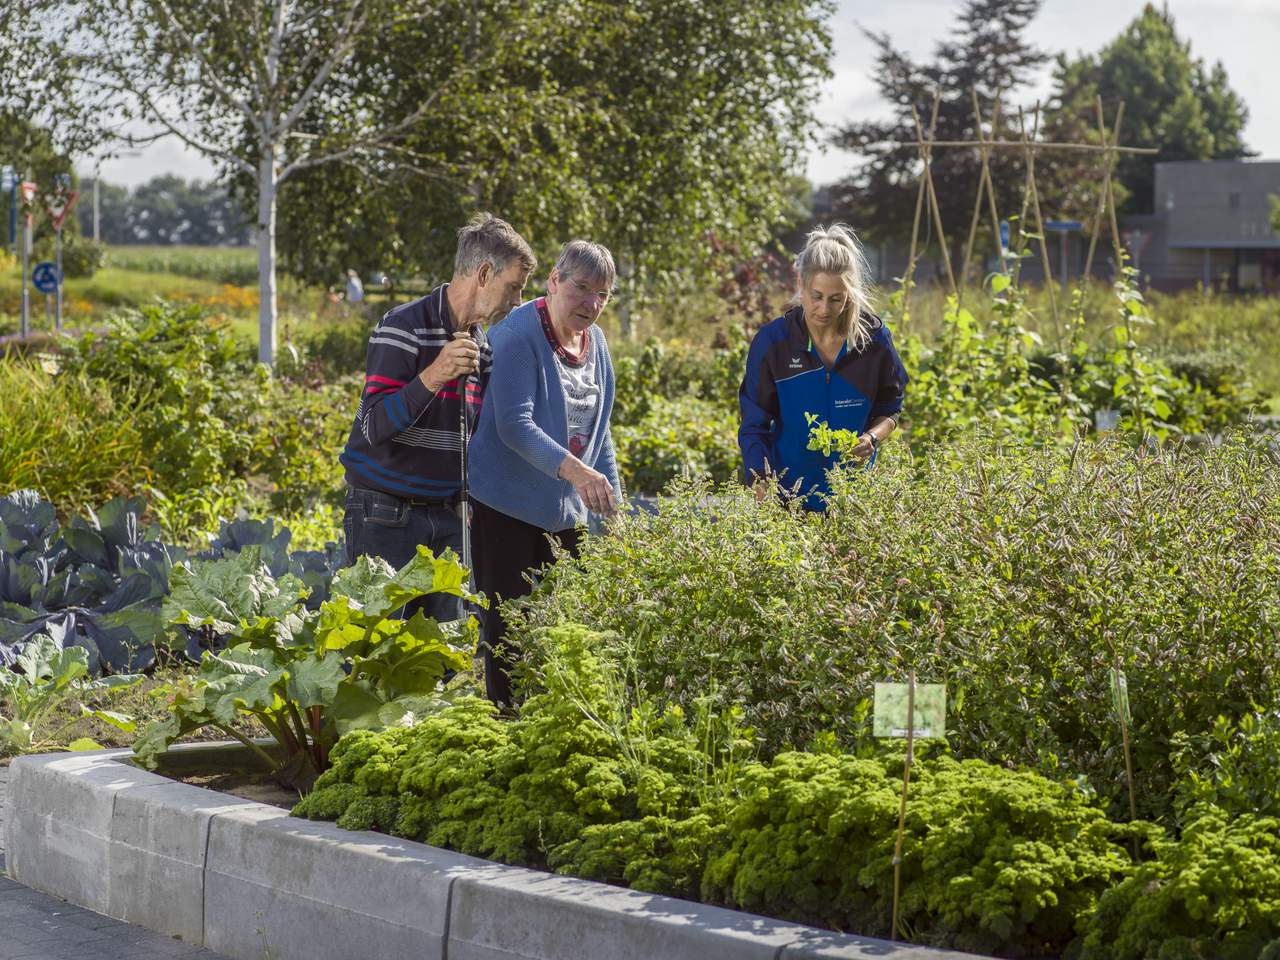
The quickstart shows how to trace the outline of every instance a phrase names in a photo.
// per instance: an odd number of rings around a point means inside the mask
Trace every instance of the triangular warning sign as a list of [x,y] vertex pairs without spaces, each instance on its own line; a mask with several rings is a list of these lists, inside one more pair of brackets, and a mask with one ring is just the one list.
[[74,207],[80,191],[70,191],[69,193],[56,195],[49,201],[48,210],[55,230],[60,229],[66,217]]

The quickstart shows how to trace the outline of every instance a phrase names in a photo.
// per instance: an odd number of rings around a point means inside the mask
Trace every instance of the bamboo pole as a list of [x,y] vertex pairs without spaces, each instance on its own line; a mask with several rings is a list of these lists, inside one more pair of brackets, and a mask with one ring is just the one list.
[[[904,274],[904,313],[909,313],[909,300],[916,260],[920,223],[923,210],[923,203],[925,195],[925,179],[921,177],[918,187],[916,205],[907,268]],[[929,134],[931,139],[936,129],[936,123],[939,110],[940,95],[935,91],[930,121]],[[924,160],[927,168],[928,160],[926,156]]]
[[[990,153],[985,144],[985,139],[982,132],[982,115],[976,89],[970,89],[977,134],[983,145],[980,149],[981,167],[977,193],[975,201],[961,269],[959,273],[962,284],[968,284],[968,272],[980,219],[984,193],[987,193],[992,203],[992,210],[994,214],[994,196],[988,193],[989,187],[991,180],[989,166]],[[1001,102],[998,94],[994,102],[992,121],[992,137],[996,137],[1001,113]],[[996,248],[1000,250],[999,225],[993,216]]]
[[[1104,159],[1104,182],[1099,194],[1098,206],[1094,217],[1083,277],[1084,282],[1091,277],[1092,265],[1096,249],[1097,239],[1109,201],[1112,196],[1111,179],[1117,160],[1115,153],[1108,153]],[[1114,128],[1114,132],[1109,135],[1102,110],[1101,96],[1096,96],[1095,101],[1095,108],[1098,120],[1099,133],[1104,146],[1118,141],[1120,127],[1125,107],[1123,100],[1118,105]]]
[[[917,142],[923,159],[925,157],[924,174],[928,197],[940,248],[942,252],[943,260],[952,294],[959,296],[952,267],[951,260],[931,172],[930,160],[931,152],[926,148],[921,125],[916,108],[912,106],[913,119],[917,135]],[[935,92],[935,105],[940,94]]]
[[[1062,332],[1056,297],[1047,248],[1044,226],[1035,175],[1035,155],[1029,148],[1023,113],[1019,107],[1019,126],[1024,144],[1028,147],[1025,154],[1027,167],[1027,178],[1031,204],[1035,217],[1046,288],[1048,292],[1055,329],[1056,346],[1060,351],[1062,344]],[[1036,125],[1038,127],[1040,108],[1038,102],[1035,109]],[[1065,292],[1065,278],[1063,285]]]
[[[1017,223],[1018,235],[1016,249],[1021,252],[1025,243],[1026,227],[1030,198],[1029,168],[1024,164],[1024,187],[1021,205]],[[1016,257],[1011,273],[1012,281],[1015,286],[1019,283],[1022,259],[1020,253]],[[1038,136],[1039,116],[1037,112],[1033,120],[1032,141]],[[1013,240],[1011,236],[1010,241],[1012,249]]]
[[[1094,144],[1077,144],[1046,141],[1031,144],[1035,151],[1052,150],[1074,150],[1092,152],[1105,152],[1109,150],[1119,153],[1142,155],[1155,155],[1159,153],[1158,148],[1146,148],[1119,146],[1107,147]],[[974,140],[950,141],[935,140],[930,143],[933,148],[941,147],[970,148],[983,146],[982,141]],[[984,145],[990,149],[1015,148],[1021,149],[1022,145],[1019,141],[989,140]],[[912,145],[910,141],[877,141],[864,146],[891,147],[902,147]]]

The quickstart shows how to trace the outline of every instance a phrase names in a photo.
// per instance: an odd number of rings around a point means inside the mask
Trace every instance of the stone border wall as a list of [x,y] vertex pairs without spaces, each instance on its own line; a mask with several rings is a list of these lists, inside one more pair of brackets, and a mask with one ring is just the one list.
[[355,956],[425,960],[806,960],[960,960],[971,955],[846,935],[668,897],[483,861],[383,834],[340,830],[333,824],[293,818],[280,809],[170,780],[128,764],[129,750],[22,757],[12,763],[3,820],[8,873],[20,883],[90,909],[243,960],[348,960]]

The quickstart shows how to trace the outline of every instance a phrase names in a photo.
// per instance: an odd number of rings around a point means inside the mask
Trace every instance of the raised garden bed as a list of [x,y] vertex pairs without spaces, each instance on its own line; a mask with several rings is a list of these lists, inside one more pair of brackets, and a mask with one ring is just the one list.
[[[438,958],[451,960],[655,958],[884,958],[961,960],[966,954],[845,935],[753,915],[480,860],[414,842],[295,818],[274,806],[190,785],[134,767],[126,750],[21,757],[12,764],[4,822],[8,870],[14,880],[101,913],[126,920],[242,960],[347,960],[353,956]],[[238,745],[194,745],[171,748],[162,769],[179,777],[251,769],[251,756]]]

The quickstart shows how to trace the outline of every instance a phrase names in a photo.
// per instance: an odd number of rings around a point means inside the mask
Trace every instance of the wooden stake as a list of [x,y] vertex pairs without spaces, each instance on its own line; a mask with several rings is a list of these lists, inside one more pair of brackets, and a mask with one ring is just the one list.
[[[1044,227],[1035,176],[1035,156],[1029,145],[1022,111],[1019,108],[1019,125],[1023,142],[1027,147],[1025,154],[1027,169],[1027,180],[1031,203],[1035,216],[1046,288],[1049,295],[1052,316],[1054,321],[1056,337],[1056,347],[1061,351],[1062,341],[1062,332],[1048,253]],[[1037,128],[1039,117],[1039,103],[1035,107],[1036,124]],[[1063,286],[1065,292],[1065,279]]]
[[902,853],[905,829],[905,818],[908,796],[910,775],[913,758],[914,718],[914,703],[916,683],[916,674],[913,668],[909,674],[907,717],[907,740],[899,818],[893,861],[894,874],[893,889],[891,940],[896,941],[898,936]]
[[[981,164],[979,183],[961,269],[959,273],[961,284],[968,284],[968,271],[980,218],[984,192],[989,196],[995,234],[995,247],[998,254],[1001,248],[998,220],[995,215],[995,197],[991,190],[991,179],[989,165],[990,152],[987,148],[985,139],[982,132],[982,116],[976,89],[971,89],[971,96],[978,139],[984,145],[980,148]],[[992,139],[996,136],[1001,114],[1001,102],[998,94],[994,103],[992,123]],[[1001,257],[1001,273],[1004,265]]]
[[[1155,155],[1159,153],[1159,148],[1144,148],[1120,146],[1109,147],[1092,144],[1052,142],[1047,141],[1034,143],[1032,148],[1038,152],[1062,150],[1070,151],[1103,152],[1110,150],[1120,153],[1139,155]],[[970,148],[982,146],[981,140],[956,141],[933,140],[930,146],[934,148]],[[989,149],[1022,148],[1020,141],[989,140],[984,145]],[[910,141],[876,141],[865,145],[882,147],[910,145]]]
[[[1087,254],[1083,280],[1088,280],[1091,276],[1092,264],[1096,248],[1098,234],[1101,228],[1103,217],[1109,204],[1113,205],[1111,182],[1112,175],[1117,159],[1115,152],[1108,152],[1105,157],[1103,186],[1100,191],[1098,205],[1094,220]],[[1118,106],[1113,133],[1109,137],[1103,113],[1101,96],[1095,97],[1095,106],[1100,136],[1104,147],[1117,143],[1125,105],[1122,100]]]
[[[904,274],[904,313],[908,312],[909,300],[916,260],[920,224],[925,194],[925,180],[923,175],[919,182],[907,268]],[[935,132],[940,100],[939,96],[935,92],[930,123],[929,132],[930,140]],[[926,167],[928,162],[926,157],[925,161]]]
[[[1137,820],[1134,778],[1128,729],[1128,719],[1125,708],[1127,701],[1127,684],[1123,695],[1121,695],[1120,679],[1121,675],[1121,662],[1118,652],[1113,652],[1114,657],[1113,674],[1113,682],[1116,692],[1116,706],[1122,737],[1122,742],[1128,788],[1131,823]],[[1134,860],[1138,860],[1138,842],[1135,836],[1133,842]]]
[[[1024,162],[1024,188],[1021,206],[1017,224],[1018,236],[1016,249],[1020,252],[1024,246],[1026,233],[1026,225],[1030,200],[1030,186],[1029,177],[1031,172]],[[1013,284],[1017,285],[1020,279],[1021,259],[1020,253],[1015,256],[1012,270],[1010,271]],[[1032,141],[1038,136],[1038,125],[1039,117],[1038,112],[1033,118]],[[1010,241],[1012,249],[1013,239],[1011,235]]]
[[[914,105],[912,111],[917,137],[917,141],[922,157],[925,161],[923,172],[931,211],[952,295],[959,295],[952,269],[949,251],[931,171],[931,154],[924,141],[922,128]],[[935,92],[935,109],[941,94]]]

